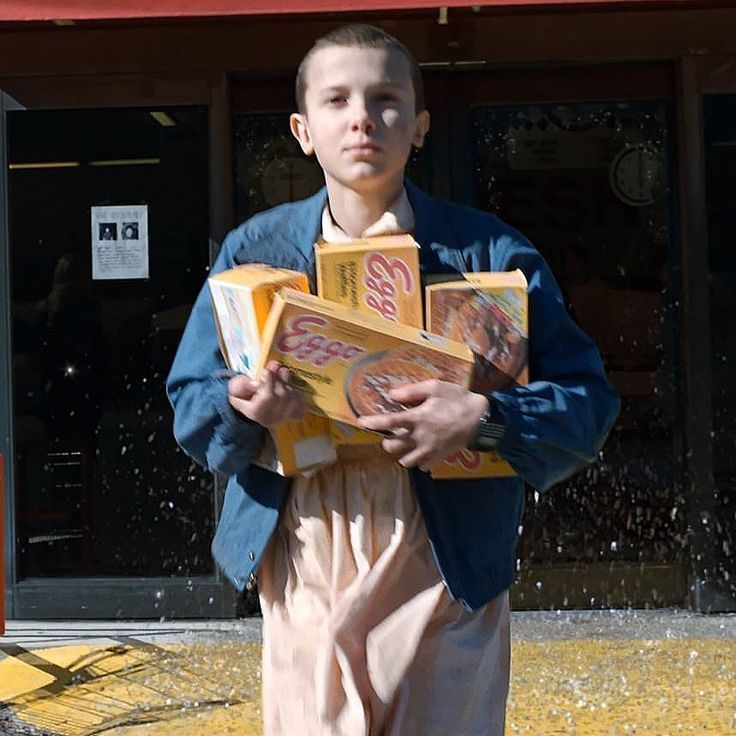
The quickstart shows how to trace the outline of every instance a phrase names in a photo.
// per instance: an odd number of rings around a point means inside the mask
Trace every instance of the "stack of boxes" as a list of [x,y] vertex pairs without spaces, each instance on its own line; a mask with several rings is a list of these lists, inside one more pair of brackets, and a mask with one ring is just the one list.
[[[528,381],[528,338],[527,283],[521,271],[434,276],[425,288],[426,333],[422,316],[422,294],[417,243],[408,235],[367,238],[337,245],[319,242],[315,245],[318,296],[309,296],[306,275],[260,265],[242,266],[209,279],[224,358],[232,370],[257,376],[269,360],[276,360],[288,367],[311,412],[303,422],[285,424],[272,431],[274,446],[263,464],[286,475],[313,470],[334,461],[336,445],[381,442],[381,435],[356,428],[359,416],[401,410],[387,393],[399,384],[437,378],[484,393]],[[462,451],[430,471],[436,478],[510,476],[514,470],[496,454]]]

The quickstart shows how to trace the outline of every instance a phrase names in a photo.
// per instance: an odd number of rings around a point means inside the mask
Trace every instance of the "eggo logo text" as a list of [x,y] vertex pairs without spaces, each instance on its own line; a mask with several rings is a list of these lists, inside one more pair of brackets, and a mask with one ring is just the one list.
[[283,332],[280,333],[275,342],[275,348],[283,354],[292,354],[296,360],[318,366],[324,366],[334,359],[349,361],[366,351],[365,349],[356,345],[337,340],[315,331],[316,328],[323,328],[329,325],[329,320],[317,315],[299,315],[288,321]]
[[387,258],[380,252],[368,252],[365,257],[365,269],[364,284],[367,290],[365,297],[365,304],[383,317],[397,322],[398,313],[397,294],[397,284],[400,280],[403,291],[410,294],[415,290],[414,277],[411,270],[404,261],[397,257]]

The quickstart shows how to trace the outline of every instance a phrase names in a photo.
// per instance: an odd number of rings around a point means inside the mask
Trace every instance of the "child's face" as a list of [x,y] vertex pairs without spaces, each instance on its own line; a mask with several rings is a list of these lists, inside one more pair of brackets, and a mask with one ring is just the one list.
[[308,64],[305,104],[306,113],[291,116],[291,129],[306,154],[316,153],[331,192],[335,186],[348,188],[366,195],[394,189],[403,179],[403,174],[412,146],[421,147],[429,125],[429,114],[425,111],[415,113],[415,98],[408,60],[398,51],[390,49],[332,46],[318,50]]

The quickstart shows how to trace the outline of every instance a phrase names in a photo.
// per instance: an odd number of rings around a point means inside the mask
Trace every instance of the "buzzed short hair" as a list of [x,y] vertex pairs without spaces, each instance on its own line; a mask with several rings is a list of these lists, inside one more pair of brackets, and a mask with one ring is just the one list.
[[417,113],[425,110],[423,81],[419,64],[406,46],[393,36],[378,28],[367,24],[348,24],[334,30],[316,40],[312,47],[303,58],[298,67],[295,83],[295,93],[297,108],[301,114],[306,112],[305,100],[307,84],[307,75],[309,63],[316,52],[324,48],[337,46],[342,47],[374,48],[396,50],[409,61],[411,79],[415,96],[415,109]]

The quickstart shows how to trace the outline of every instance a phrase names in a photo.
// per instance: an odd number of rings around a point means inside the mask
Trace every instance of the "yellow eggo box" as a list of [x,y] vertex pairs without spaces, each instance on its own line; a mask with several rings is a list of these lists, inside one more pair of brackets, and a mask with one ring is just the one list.
[[402,384],[437,379],[468,387],[473,373],[473,353],[466,346],[406,325],[388,321],[315,296],[286,289],[276,296],[263,335],[264,348],[259,366],[261,371],[269,360],[276,360],[289,368],[295,386],[301,390],[310,409],[347,424],[356,425],[360,416],[399,411],[405,408],[388,397],[390,390]]
[[[489,272],[461,274],[455,279],[432,283],[425,287],[427,329],[465,344],[484,359],[477,362],[473,385],[474,390],[485,393],[511,385],[528,383],[528,303],[526,278],[520,270],[509,272]],[[431,470],[432,475],[437,478],[510,476],[515,474],[510,465],[495,452],[484,453],[462,450],[454,456]]]
[[367,313],[382,317],[391,321],[423,328],[422,299],[418,252],[419,246],[410,235],[395,235],[360,239],[334,245],[320,240],[315,246],[317,281],[317,293],[321,297]]
[[[419,246],[410,235],[393,235],[358,239],[334,245],[320,240],[315,246],[318,296],[366,313],[380,316],[391,321],[423,328],[421,284],[419,266]],[[377,444],[383,439],[378,434],[333,421],[330,425],[334,444]]]
[[[236,372],[254,376],[261,357],[261,334],[268,317],[275,294],[283,287],[305,291],[309,289],[307,277],[301,273],[260,264],[245,264],[208,278],[222,354],[228,367]],[[330,436],[329,423],[324,417],[308,414],[303,420],[285,423],[271,430],[270,436],[256,461],[260,465],[282,475],[290,475],[311,471],[335,461],[336,455]]]

